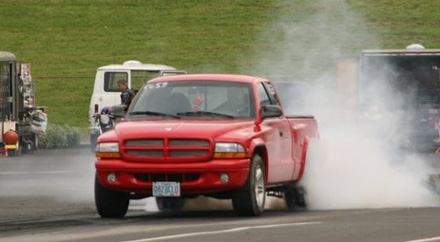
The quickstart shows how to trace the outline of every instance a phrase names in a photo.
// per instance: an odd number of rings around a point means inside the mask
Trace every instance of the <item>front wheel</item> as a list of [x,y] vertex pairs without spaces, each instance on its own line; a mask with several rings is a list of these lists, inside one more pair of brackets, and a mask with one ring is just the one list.
[[238,190],[234,195],[232,199],[233,207],[235,213],[240,216],[257,216],[263,213],[264,209],[266,191],[265,182],[265,173],[264,164],[262,159],[259,155],[255,155],[252,159],[249,174],[245,186]]
[[121,192],[114,191],[103,186],[101,184],[96,174],[95,179],[95,203],[97,210],[99,214],[102,218],[120,218],[124,217],[128,209],[129,201],[129,194]]

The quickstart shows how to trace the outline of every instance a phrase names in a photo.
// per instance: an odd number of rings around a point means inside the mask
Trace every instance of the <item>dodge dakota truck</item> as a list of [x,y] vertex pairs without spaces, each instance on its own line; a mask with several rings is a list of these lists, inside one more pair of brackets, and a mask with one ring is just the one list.
[[266,194],[285,198],[289,208],[306,205],[297,186],[304,173],[308,145],[310,140],[318,138],[317,121],[311,116],[299,116],[285,117],[276,91],[271,81],[265,78],[245,75],[213,74],[189,74],[185,75],[159,77],[151,80],[141,88],[121,121],[116,124],[114,128],[98,137],[95,153],[96,158],[95,205],[100,216],[114,218],[126,216],[130,199],[139,199],[154,196],[159,209],[171,209],[182,208],[184,200],[202,195],[222,199],[232,199],[233,211],[240,216],[258,216],[264,211]]

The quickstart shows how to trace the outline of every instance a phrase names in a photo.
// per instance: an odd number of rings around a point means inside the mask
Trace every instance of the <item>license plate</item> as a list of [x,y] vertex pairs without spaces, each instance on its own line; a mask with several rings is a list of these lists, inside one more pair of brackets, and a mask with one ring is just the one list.
[[178,182],[153,182],[153,196],[158,197],[179,197],[180,195],[180,183]]

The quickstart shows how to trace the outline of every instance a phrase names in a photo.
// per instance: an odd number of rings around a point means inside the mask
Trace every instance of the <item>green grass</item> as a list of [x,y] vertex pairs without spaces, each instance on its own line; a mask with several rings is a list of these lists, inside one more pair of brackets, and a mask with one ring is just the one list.
[[[431,48],[439,48],[440,20],[435,0],[388,0],[384,1],[366,0],[312,0],[308,1],[298,0],[148,0],[55,0],[49,1],[27,0],[0,0],[0,49],[13,52],[20,61],[32,63],[32,73],[36,82],[37,104],[47,107],[50,122],[71,125],[86,128],[88,107],[96,68],[100,66],[135,59],[145,62],[164,64],[194,72],[221,72],[257,74],[290,74],[307,75],[321,72],[322,68],[331,69],[334,63],[335,45],[339,48],[337,55],[355,55],[365,48],[402,48],[411,43],[417,42]],[[342,29],[347,29],[343,35],[334,34]],[[296,29],[290,32],[285,29]]]
[[353,9],[361,13],[365,18],[369,31],[375,32],[381,37],[382,45],[378,47],[389,48],[403,48],[409,44],[414,43],[418,43],[422,44],[427,48],[440,48],[440,21],[439,2],[426,0],[408,0],[404,1],[390,0],[384,0],[380,1],[374,0],[350,0],[349,2]]

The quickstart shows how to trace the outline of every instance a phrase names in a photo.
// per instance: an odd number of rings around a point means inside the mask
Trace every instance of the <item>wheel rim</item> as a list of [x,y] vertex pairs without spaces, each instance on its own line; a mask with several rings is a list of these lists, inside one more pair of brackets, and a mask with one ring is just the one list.
[[255,173],[255,191],[256,201],[258,206],[261,207],[263,206],[265,193],[264,179],[263,172],[260,166],[258,166]]

